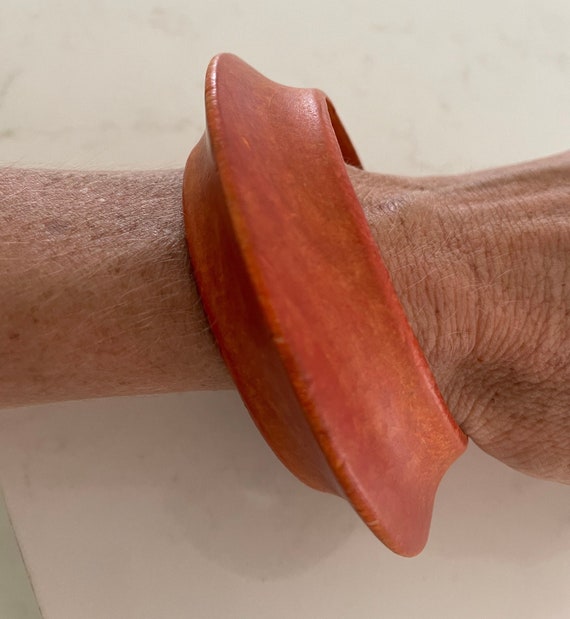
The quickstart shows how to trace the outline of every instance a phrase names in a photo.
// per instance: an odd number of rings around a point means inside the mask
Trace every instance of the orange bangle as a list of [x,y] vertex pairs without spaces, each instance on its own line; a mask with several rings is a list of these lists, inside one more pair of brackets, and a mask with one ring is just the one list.
[[401,306],[346,171],[345,163],[360,166],[359,158],[330,101],[318,90],[286,87],[272,82],[233,55],[223,54],[211,60],[206,77],[206,132],[189,156],[184,175],[183,199],[187,242],[198,289],[216,341],[244,402],[261,432],[278,457],[300,480],[317,489],[346,497],[376,536],[393,551],[409,556],[419,553],[426,543],[436,489],[447,468],[466,448],[467,439],[450,415]]

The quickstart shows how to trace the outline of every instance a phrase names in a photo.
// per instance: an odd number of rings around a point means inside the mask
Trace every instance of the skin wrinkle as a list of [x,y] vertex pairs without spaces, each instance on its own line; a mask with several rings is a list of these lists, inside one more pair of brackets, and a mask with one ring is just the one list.
[[[570,483],[570,221],[570,158],[568,153],[536,162],[456,176],[416,178],[378,175],[351,168],[347,169],[405,311],[453,415],[465,431],[485,450],[513,467],[536,476]],[[210,332],[191,273],[184,235],[181,202],[182,170],[127,173],[2,169],[0,175],[0,407],[67,399],[234,387]]]
[[[368,179],[364,208],[379,246],[395,248],[383,254],[397,292],[443,394],[459,424],[482,448],[512,466],[533,475],[570,483],[570,250],[570,152],[546,160],[454,177],[417,179],[375,176],[375,181]],[[384,206],[386,199],[404,205],[394,213]],[[363,173],[357,171],[351,174],[355,185]],[[369,188],[378,185],[376,194]]]

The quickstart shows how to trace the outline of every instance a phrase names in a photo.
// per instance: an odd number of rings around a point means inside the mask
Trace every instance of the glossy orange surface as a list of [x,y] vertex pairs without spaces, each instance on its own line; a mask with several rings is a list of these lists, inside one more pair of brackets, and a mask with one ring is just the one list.
[[467,439],[451,417],[404,314],[348,176],[344,164],[360,165],[359,159],[329,100],[319,90],[290,88],[270,81],[234,55],[224,54],[212,59],[206,78],[206,132],[189,157],[184,178],[184,207],[187,239],[192,266],[211,329],[248,410],[275,453],[294,474],[310,486],[347,498],[371,530],[393,551],[409,556],[419,553],[426,543],[436,489],[447,468],[465,450]]

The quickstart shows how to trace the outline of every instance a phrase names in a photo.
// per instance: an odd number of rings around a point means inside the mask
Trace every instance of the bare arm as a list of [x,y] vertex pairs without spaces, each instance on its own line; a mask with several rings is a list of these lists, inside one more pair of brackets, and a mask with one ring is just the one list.
[[0,174],[0,360],[0,406],[13,406],[59,400],[199,389],[231,388],[231,381],[215,347],[190,272],[185,244],[181,207],[182,171],[131,173],[89,173],[4,169]]
[[[348,169],[356,190],[401,299],[450,409],[464,430],[486,450],[512,466],[538,476],[570,482],[570,160],[569,153],[543,161],[463,176],[416,179],[386,176]],[[213,342],[191,277],[184,242],[181,208],[181,171],[142,173],[87,173],[4,169],[0,175],[0,406],[114,395],[233,387]]]

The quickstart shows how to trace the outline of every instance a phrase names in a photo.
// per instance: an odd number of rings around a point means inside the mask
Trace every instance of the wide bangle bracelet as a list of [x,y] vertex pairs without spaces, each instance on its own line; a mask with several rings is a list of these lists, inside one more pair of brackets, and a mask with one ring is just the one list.
[[348,176],[345,163],[360,166],[359,158],[330,102],[320,90],[290,88],[272,82],[233,55],[224,54],[212,59],[206,77],[206,132],[189,157],[185,170],[183,193],[186,234],[193,271],[212,332],[244,402],[265,439],[285,465],[307,485],[345,497],[379,539],[396,553],[409,556],[419,553],[426,543],[436,489],[447,468],[465,450],[467,439],[451,417],[403,311]]

